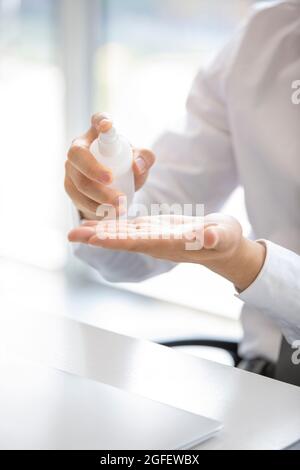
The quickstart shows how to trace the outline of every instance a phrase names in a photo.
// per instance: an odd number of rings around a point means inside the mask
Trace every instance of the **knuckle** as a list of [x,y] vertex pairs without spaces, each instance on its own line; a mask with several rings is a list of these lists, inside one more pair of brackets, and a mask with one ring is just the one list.
[[81,160],[85,161],[85,152],[87,148],[85,141],[81,140],[76,140],[72,145],[69,150],[67,156],[69,162],[76,164],[80,163]]
[[71,194],[71,184],[69,178],[65,177],[64,182],[64,188],[66,192],[70,197]]
[[77,177],[77,185],[79,190],[80,188],[81,192],[86,193],[88,190],[90,186],[90,181],[84,175],[80,174]]
[[67,155],[69,161],[73,162],[80,149],[79,145],[78,144],[74,142],[70,148]]

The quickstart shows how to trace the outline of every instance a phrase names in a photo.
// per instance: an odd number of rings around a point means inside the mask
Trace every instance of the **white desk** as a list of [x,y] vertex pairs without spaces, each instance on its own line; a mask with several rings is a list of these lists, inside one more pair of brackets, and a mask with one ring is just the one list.
[[[86,376],[137,394],[224,422],[224,430],[215,438],[203,444],[200,449],[282,449],[300,439],[300,388],[291,386],[226,366],[200,359],[168,349],[147,341],[132,338],[60,318],[49,326],[43,315],[26,317],[20,312],[19,316],[1,317],[0,330],[0,345],[7,341],[7,348],[17,349],[21,338],[28,338],[27,345],[21,347],[23,358],[30,357],[30,348],[40,347],[39,361],[50,364],[80,375],[84,369]],[[67,374],[63,374],[67,388],[71,377]],[[14,329],[18,324],[19,339]],[[65,392],[61,382],[61,394]],[[64,321],[64,327],[60,326],[60,321]]]

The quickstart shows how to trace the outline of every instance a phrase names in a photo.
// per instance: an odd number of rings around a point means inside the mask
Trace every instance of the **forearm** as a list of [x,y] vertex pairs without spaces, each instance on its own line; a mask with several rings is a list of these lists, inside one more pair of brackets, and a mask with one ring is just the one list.
[[74,253],[79,259],[95,269],[102,278],[109,282],[116,283],[132,282],[137,283],[167,272],[174,268],[176,264],[169,261],[155,259],[146,255],[137,253],[130,253],[122,251],[109,250],[102,248],[89,246],[82,244],[77,244],[74,248]]

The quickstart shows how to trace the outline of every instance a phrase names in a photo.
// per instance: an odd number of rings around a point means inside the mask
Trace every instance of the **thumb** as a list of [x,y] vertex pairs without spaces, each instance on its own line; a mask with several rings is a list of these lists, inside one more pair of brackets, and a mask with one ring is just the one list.
[[135,149],[134,152],[134,169],[136,176],[140,176],[145,174],[151,168],[155,161],[155,157],[152,151],[145,149]]
[[145,149],[133,149],[134,158],[133,169],[135,177],[135,182],[136,190],[140,189],[146,181],[148,173],[155,161],[155,156],[153,152],[149,150]]
[[230,230],[229,232],[228,227],[220,225],[214,225],[206,228],[204,232],[204,248],[210,250],[225,251],[231,243]]

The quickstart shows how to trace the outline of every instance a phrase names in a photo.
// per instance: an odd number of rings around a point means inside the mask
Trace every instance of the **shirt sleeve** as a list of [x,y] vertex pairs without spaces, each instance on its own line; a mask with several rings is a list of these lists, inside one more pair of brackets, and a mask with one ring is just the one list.
[[[137,193],[135,202],[148,208],[148,214],[151,204],[181,205],[189,204],[189,208],[195,209],[197,204],[204,204],[206,213],[217,212],[237,185],[237,172],[234,159],[226,105],[226,82],[236,48],[236,39],[224,49],[210,67],[204,72],[199,72],[194,81],[187,100],[185,125],[181,130],[165,132],[157,141],[153,148],[156,155],[156,162],[143,189]],[[94,267],[107,280],[117,282],[136,282],[167,271],[176,266],[172,262],[155,259],[145,255],[140,254],[110,251],[85,245],[77,245],[74,252],[80,259]]]
[[269,241],[262,240],[267,249],[266,259],[263,268],[256,279],[246,290],[239,294],[239,298],[243,301],[250,304],[259,309],[274,320],[275,320],[289,343],[291,344],[300,338],[300,256],[295,253]]

